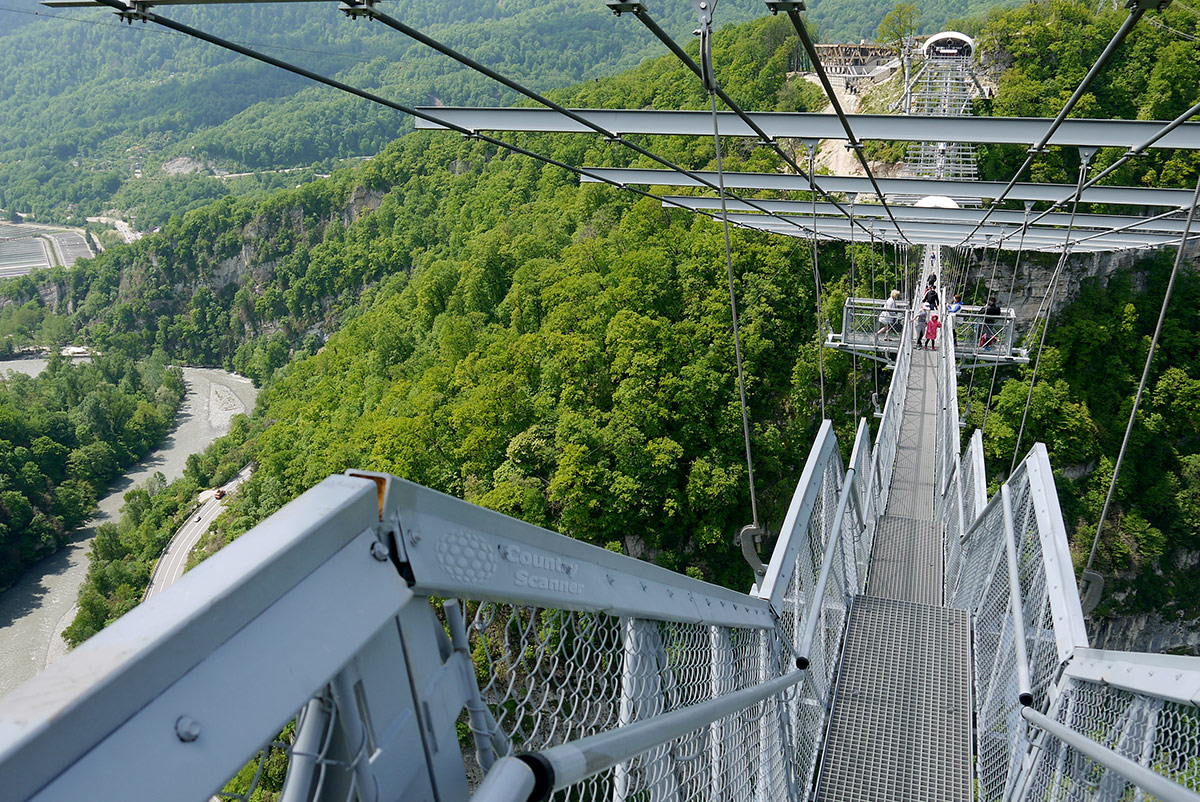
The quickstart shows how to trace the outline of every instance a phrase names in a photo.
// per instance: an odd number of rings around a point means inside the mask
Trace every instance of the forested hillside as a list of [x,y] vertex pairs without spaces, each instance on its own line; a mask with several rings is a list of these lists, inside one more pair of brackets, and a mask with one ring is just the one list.
[[[1001,116],[1055,117],[1129,13],[1122,7],[1108,4],[1098,11],[1094,5],[1067,0],[1047,0],[990,12],[978,41],[984,66],[999,82],[995,98],[980,104],[979,113]],[[1200,98],[1200,14],[1187,5],[1176,4],[1145,18],[1115,53],[1072,112],[1072,117],[1172,120]],[[1188,150],[1173,151],[1151,150],[1117,170],[1108,182],[1119,185],[1192,187],[1200,170],[1200,153]],[[1033,168],[1033,179],[1074,184],[1080,158],[1075,148],[1059,148],[1039,157]],[[980,177],[1007,180],[1026,157],[1025,149],[1012,146],[980,146]],[[1100,169],[1109,165],[1125,152],[1120,149],[1101,149],[1091,163]]]
[[[390,471],[544,525],[700,576],[744,587],[748,575],[732,548],[733,534],[748,516],[720,231],[714,224],[602,186],[582,186],[572,174],[453,136],[422,133],[399,138],[367,166],[262,200],[225,200],[176,219],[158,235],[39,281],[79,340],[133,355],[157,347],[178,358],[231,365],[267,385],[257,412],[221,449],[260,464],[207,547],[217,548],[330,472],[353,466]],[[1077,548],[1087,543],[1112,459],[1168,267],[1161,254],[1137,266],[1138,278],[1090,288],[1051,333],[1026,441],[1045,440],[1056,466],[1078,468],[1079,480],[1058,479]],[[1105,570],[1123,570],[1133,594],[1108,600],[1126,610],[1153,606],[1195,615],[1179,559],[1199,545],[1188,516],[1197,496],[1197,436],[1165,415],[1178,398],[1191,405],[1200,371],[1195,277],[1178,289],[1175,320],[1155,374],[1144,422],[1101,553]],[[735,231],[734,254],[742,309],[754,445],[767,521],[776,525],[821,414],[811,250],[805,242]],[[1036,9],[994,13],[983,33],[993,52],[1012,55],[994,108],[1041,104],[1041,97],[1015,99],[1012,72],[1047,70],[1045,81],[1069,86],[1076,53],[1109,38],[1121,15],[1105,13],[1094,24],[1083,6],[1052,0]],[[717,38],[716,64],[741,102],[757,110],[814,106],[810,89],[785,79],[795,45],[784,20],[768,18]],[[558,93],[566,104],[699,107],[705,102],[696,80],[669,58]],[[153,539],[139,523],[137,536],[114,537],[89,591],[88,621],[73,632],[82,638],[129,603],[128,583],[143,575]],[[866,413],[869,393],[889,379],[861,368],[856,388],[846,356],[825,354],[827,410],[848,446],[855,411]],[[1006,468],[1029,379],[1026,370],[1000,375],[988,418],[987,452],[998,477]],[[528,136],[521,143],[574,164],[628,164],[628,153],[596,139]],[[849,287],[849,249],[832,243],[821,248],[822,304],[834,321]],[[854,260],[858,294],[879,296],[896,280],[880,249],[859,245]],[[710,141],[656,141],[656,149],[691,167],[713,166]],[[776,170],[769,153],[742,142],[728,155],[728,169]],[[191,466],[197,484],[237,461],[213,453]],[[39,287],[29,278],[0,286],[9,298],[36,303]],[[1152,58],[1135,75],[1145,93],[1156,91]],[[1173,185],[1195,176],[1186,160],[1161,182]],[[972,413],[980,424],[988,393],[980,389]],[[991,153],[990,169],[999,172],[1009,154]],[[1070,170],[1069,157],[1044,169]]]
[[[54,220],[100,213],[125,184],[146,185],[115,202],[158,211],[165,199],[177,213],[230,193],[229,185],[212,178],[193,178],[184,197],[152,188],[168,182],[161,163],[182,156],[235,171],[330,165],[334,159],[371,155],[412,127],[404,115],[357,100],[216,47],[150,24],[125,25],[103,9],[48,9],[22,0],[22,8],[0,10],[0,207]],[[160,8],[158,13],[409,104],[507,103],[516,96],[382,25],[347,19],[333,4],[275,3],[271,4]],[[387,13],[543,91],[631,68],[663,48],[633,18],[615,18],[600,1],[564,0],[534,5],[462,0],[409,0],[387,4]],[[674,37],[689,40],[696,21],[689,3],[669,3],[653,10],[658,20]],[[742,22],[763,13],[758,0],[724,0],[718,23]],[[145,194],[158,195],[158,203],[142,203]]]
[[[85,282],[61,276],[83,336],[135,351],[160,340],[173,352],[217,343],[213,358],[240,366],[245,352],[267,384],[253,423],[221,446],[259,464],[253,479],[240,490],[208,548],[237,535],[318,479],[352,465],[391,472],[588,540],[701,576],[743,587],[747,578],[730,536],[749,516],[721,232],[715,224],[603,186],[580,186],[572,174],[450,135],[421,133],[404,137],[354,174],[286,193],[254,208],[225,204],[191,214],[161,234],[95,261]],[[733,232],[761,505],[776,526],[818,423],[819,397],[810,248],[804,241]],[[739,75],[752,76],[739,90],[747,105],[772,108],[784,97],[809,96],[788,88],[783,74],[794,43],[782,18],[764,20],[716,41],[718,58]],[[567,100],[703,105],[699,84],[672,59],[661,59],[624,76],[572,90]],[[216,292],[202,287],[174,317],[152,314],[171,303],[169,289],[187,267],[200,274],[244,245],[270,250],[244,283],[264,282],[254,293],[232,284]],[[111,554],[88,591],[88,618],[72,634],[84,638],[92,626],[122,610],[121,582],[143,574],[144,537],[129,535],[129,547]],[[523,143],[572,163],[626,163],[629,155],[597,140],[540,136]],[[854,396],[848,357],[826,355],[829,403],[849,439]],[[308,322],[328,315],[340,329],[311,356],[287,360]],[[846,254],[830,252],[822,263],[834,311],[845,294]],[[712,142],[679,141],[662,150],[695,168],[711,163]],[[860,245],[858,279],[890,282],[879,253]],[[346,225],[340,203],[367,195],[379,206]],[[729,153],[730,166],[769,167],[761,152]],[[863,369],[858,402],[865,411],[875,376]],[[213,455],[191,466],[197,478],[222,469]],[[137,311],[131,299],[162,287]],[[288,363],[272,379],[268,367]]]
[[[811,0],[807,3],[809,17],[814,22],[823,42],[843,42],[874,41],[881,20],[901,0]],[[975,26],[967,20],[993,7],[1014,5],[1020,0],[918,0],[919,20],[918,33],[925,34],[937,33],[948,28],[961,29]]]

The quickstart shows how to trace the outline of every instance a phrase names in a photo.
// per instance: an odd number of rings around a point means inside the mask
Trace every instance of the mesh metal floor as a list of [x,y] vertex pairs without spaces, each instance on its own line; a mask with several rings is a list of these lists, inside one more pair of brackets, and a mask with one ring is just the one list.
[[912,519],[889,515],[880,520],[873,551],[868,595],[935,605],[942,605],[943,577],[943,550],[939,530],[932,521]]
[[933,515],[936,420],[936,351],[914,350],[912,357],[894,470],[886,513],[911,519],[932,520]]
[[969,618],[967,612],[896,600],[860,596],[854,600],[816,797],[823,802],[969,802],[971,795]]

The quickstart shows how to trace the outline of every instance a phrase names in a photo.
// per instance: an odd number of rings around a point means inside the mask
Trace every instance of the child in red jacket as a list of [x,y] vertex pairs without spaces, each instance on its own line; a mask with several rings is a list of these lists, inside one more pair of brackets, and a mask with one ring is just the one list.
[[942,325],[935,313],[930,319],[926,326],[925,335],[926,341],[925,350],[933,350],[936,346],[936,339],[938,331]]

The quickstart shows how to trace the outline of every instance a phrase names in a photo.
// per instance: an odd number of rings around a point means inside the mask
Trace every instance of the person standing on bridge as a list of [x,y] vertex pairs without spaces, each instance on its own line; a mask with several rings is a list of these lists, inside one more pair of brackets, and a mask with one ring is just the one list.
[[933,314],[926,326],[924,334],[925,336],[925,350],[936,350],[936,339],[938,331],[942,325],[938,318],[938,315]]
[[989,298],[988,303],[984,310],[983,329],[983,334],[980,341],[980,347],[986,350],[992,350],[998,341],[1002,311],[995,296]]
[[926,335],[927,322],[932,308],[928,303],[924,303],[921,308],[915,314],[912,319],[915,324],[915,331],[914,346],[921,347],[923,339]]
[[883,336],[888,340],[892,339],[892,334],[901,327],[903,316],[899,303],[900,293],[899,289],[893,289],[889,298],[885,301],[883,310],[880,314],[878,320],[881,325],[880,329],[876,332],[876,337]]
[[939,297],[935,287],[931,285],[926,288],[926,291],[922,301],[934,309],[938,308]]

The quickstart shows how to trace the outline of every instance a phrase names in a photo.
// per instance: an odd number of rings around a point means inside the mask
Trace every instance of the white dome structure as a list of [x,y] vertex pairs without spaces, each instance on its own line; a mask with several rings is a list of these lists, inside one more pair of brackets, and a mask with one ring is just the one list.
[[926,58],[968,58],[973,55],[975,43],[970,37],[962,33],[954,31],[945,31],[930,36],[925,43],[923,51]]
[[950,197],[942,196],[926,196],[921,198],[914,203],[914,207],[923,208],[960,209],[959,204]]

